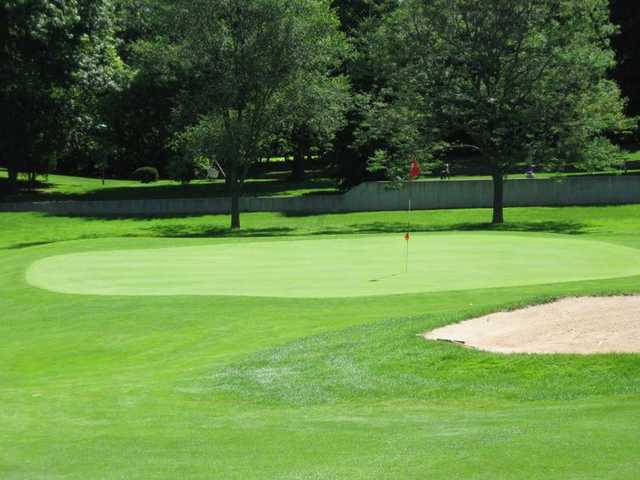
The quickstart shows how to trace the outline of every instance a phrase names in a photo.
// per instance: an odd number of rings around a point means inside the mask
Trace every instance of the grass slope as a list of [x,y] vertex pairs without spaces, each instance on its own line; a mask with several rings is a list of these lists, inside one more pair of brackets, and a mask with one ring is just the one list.
[[[107,179],[103,185],[101,179],[51,174],[41,181],[35,190],[2,196],[3,185],[7,178],[7,172],[0,168],[0,201],[42,201],[65,200],[105,200],[128,199],[183,198],[222,197],[228,195],[223,180],[210,181],[204,180],[197,180],[185,185],[169,180],[162,180],[149,184],[143,184],[137,181]],[[305,181],[289,181],[288,172],[274,172],[257,178],[246,180],[245,189],[246,195],[263,196],[277,196],[288,197],[324,193],[336,193],[336,182],[326,178],[311,178]]]
[[[97,219],[56,217],[34,214],[0,214],[0,337],[0,479],[222,478],[235,479],[539,478],[546,479],[636,478],[640,463],[640,374],[640,357],[632,355],[570,356],[504,356],[472,351],[452,345],[426,342],[415,334],[430,328],[495,310],[572,294],[638,292],[640,277],[525,286],[361,298],[147,297],[64,295],[34,288],[26,283],[25,272],[32,263],[52,255],[131,248],[133,235],[149,249],[188,237],[220,236],[195,242],[238,242],[222,229],[226,217]],[[542,232],[639,248],[640,206],[600,208],[508,209],[509,228],[525,235]],[[352,234],[402,231],[403,213],[391,213],[289,217],[272,214],[246,215],[247,235],[286,235],[289,240],[327,233]],[[486,230],[487,210],[416,213],[416,229],[424,232]]]

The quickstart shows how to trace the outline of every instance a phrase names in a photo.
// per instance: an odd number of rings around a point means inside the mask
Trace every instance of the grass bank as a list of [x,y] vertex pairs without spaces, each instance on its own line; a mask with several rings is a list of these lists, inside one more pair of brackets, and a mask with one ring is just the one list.
[[[146,248],[181,244],[184,238],[203,245],[242,245],[264,240],[347,237],[404,231],[404,212],[320,215],[245,214],[246,231],[231,234],[226,228],[227,216],[160,218],[104,218],[58,217],[32,213],[0,214],[0,334],[3,340],[0,352],[0,477],[9,479],[66,478],[314,479],[463,478],[486,479],[636,479],[639,468],[640,357],[633,355],[567,356],[495,355],[426,341],[415,334],[441,325],[500,309],[576,294],[632,293],[640,291],[640,276],[512,287],[350,298],[276,298],[196,296],[127,297],[59,294],[32,287],[25,281],[25,271],[37,260],[60,254],[132,248],[133,240]],[[524,240],[538,235],[591,240],[640,249],[640,206],[617,207],[508,209],[505,229]],[[415,231],[429,232],[489,231],[487,210],[415,212]]]

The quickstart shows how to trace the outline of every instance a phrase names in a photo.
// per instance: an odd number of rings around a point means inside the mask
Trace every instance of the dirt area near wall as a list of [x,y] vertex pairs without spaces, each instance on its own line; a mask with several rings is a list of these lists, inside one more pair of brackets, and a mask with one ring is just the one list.
[[569,298],[551,303],[508,312],[501,312],[447,326],[423,334],[426,339],[455,342],[481,350],[500,353],[537,353],[541,354],[560,353],[590,354],[613,353],[640,353],[640,296],[617,296],[615,297],[589,297]]

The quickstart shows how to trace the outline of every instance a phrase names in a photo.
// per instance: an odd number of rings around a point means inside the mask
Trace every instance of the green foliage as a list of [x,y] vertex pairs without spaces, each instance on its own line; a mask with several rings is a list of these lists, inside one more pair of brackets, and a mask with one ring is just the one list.
[[[431,167],[436,160],[435,156],[444,145],[437,137],[434,130],[429,129],[430,113],[416,110],[414,106],[421,101],[420,95],[416,91],[397,96],[395,102],[386,102],[362,96],[362,104],[363,120],[356,134],[358,144],[364,145],[373,140],[384,143],[382,147],[375,150],[373,155],[370,159],[370,167],[372,171],[382,171],[389,180],[398,186],[409,180],[409,171],[412,160],[416,159],[424,171]],[[387,98],[395,94],[388,92]]]
[[236,0],[216,0],[204,2],[184,1],[176,2],[171,14],[176,20],[176,29],[181,33],[180,54],[192,75],[191,89],[183,96],[177,114],[178,122],[187,127],[205,123],[204,128],[215,131],[211,140],[218,160],[226,171],[231,194],[234,199],[232,221],[235,227],[239,226],[238,198],[249,167],[258,157],[277,125],[278,101],[293,84],[302,85],[300,81],[304,72],[327,76],[338,63],[337,52],[344,50],[344,40],[338,32],[337,20],[326,1],[307,0],[296,2],[286,2],[282,0],[262,0],[255,2]]
[[331,150],[336,132],[346,125],[346,115],[352,104],[349,82],[347,76],[327,76],[326,72],[310,71],[300,71],[297,79],[280,92],[276,100],[274,115],[276,122],[273,127],[275,136],[284,136],[294,147],[294,157],[301,155],[310,156],[311,147],[316,146],[325,151]]
[[110,153],[110,172],[119,178],[126,178],[133,169],[147,164],[166,172],[171,153],[168,144],[175,128],[172,122],[172,112],[180,90],[188,87],[181,68],[174,37],[170,31],[170,23],[166,21],[165,13],[171,2],[160,0],[118,0],[116,33],[120,55],[127,64],[131,73],[127,83],[115,95],[109,95],[105,100],[105,121],[109,126],[108,142],[113,147]]
[[170,159],[167,168],[168,177],[183,184],[187,184],[196,179],[204,177],[208,168],[211,164],[210,159],[204,156],[189,157],[176,155]]
[[145,184],[158,182],[159,178],[159,173],[157,169],[153,167],[142,167],[135,170],[132,174],[133,179]]
[[69,0],[59,1],[38,0],[29,2],[19,1],[5,1],[0,9],[3,27],[0,31],[3,47],[0,54],[0,107],[11,121],[5,125],[0,134],[0,156],[14,177],[18,171],[29,173],[33,182],[36,173],[48,171],[62,155],[70,149],[94,141],[93,132],[96,126],[103,123],[98,105],[102,96],[116,89],[127,77],[126,68],[119,57],[114,38],[114,2],[110,0]]
[[[369,95],[378,87],[380,66],[378,59],[381,52],[370,48],[369,36],[376,31],[381,22],[398,7],[398,0],[334,0],[332,4],[340,19],[341,29],[346,33],[352,47],[351,53],[345,60],[340,70],[347,75],[353,92],[362,95]],[[347,114],[347,122],[337,133],[328,157],[336,168],[336,174],[343,189],[356,185],[370,177],[367,165],[369,157],[379,146],[376,141],[362,142],[356,133],[362,121],[362,116],[358,106],[359,102],[356,98]]]
[[233,148],[231,139],[227,137],[224,127],[220,122],[220,118],[214,115],[200,117],[198,122],[187,127],[175,135],[171,145],[175,153],[169,164],[168,170],[170,178],[183,183],[187,183],[204,173],[209,167],[214,165],[218,158],[222,158],[233,153],[226,150]]
[[[623,95],[628,98],[627,113],[635,116],[640,115],[640,72],[640,48],[637,40],[640,23],[640,4],[635,0],[611,0],[611,18],[613,23],[619,26],[619,31],[612,37],[612,43],[616,51],[616,65],[612,75],[620,85]],[[640,128],[637,128],[635,134],[635,142],[640,142]]]
[[462,141],[477,148],[493,173],[496,185],[496,211],[493,219],[501,222],[502,178],[516,159],[525,159],[549,169],[558,169],[569,165],[580,168],[592,168],[593,163],[615,162],[614,150],[606,145],[604,133],[630,128],[623,115],[623,104],[617,86],[606,78],[614,60],[608,37],[615,31],[608,19],[608,2],[604,0],[583,0],[579,2],[564,0],[525,0],[516,5],[506,0],[437,0],[433,1],[411,0],[403,3],[370,40],[374,48],[380,51],[380,71],[389,88],[379,91],[377,101],[388,104],[387,108],[370,108],[363,135],[384,143],[390,138],[387,155],[377,154],[374,163],[393,170],[401,163],[408,169],[407,155],[395,153],[410,150],[419,152],[436,140]]

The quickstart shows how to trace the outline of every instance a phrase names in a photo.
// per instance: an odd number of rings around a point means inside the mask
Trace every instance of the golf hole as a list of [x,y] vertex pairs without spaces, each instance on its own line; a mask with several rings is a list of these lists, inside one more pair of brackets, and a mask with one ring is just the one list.
[[406,271],[406,243],[401,234],[315,240],[269,241],[253,242],[241,241],[194,246],[188,242],[182,247],[84,252],[45,258],[33,263],[27,271],[27,282],[37,287],[61,293],[95,295],[210,295],[306,298],[348,297],[401,294],[528,285],[620,277],[640,274],[640,261],[637,250],[607,243],[556,236],[535,236],[486,233],[461,233],[457,234],[416,234],[410,241],[410,262]]

